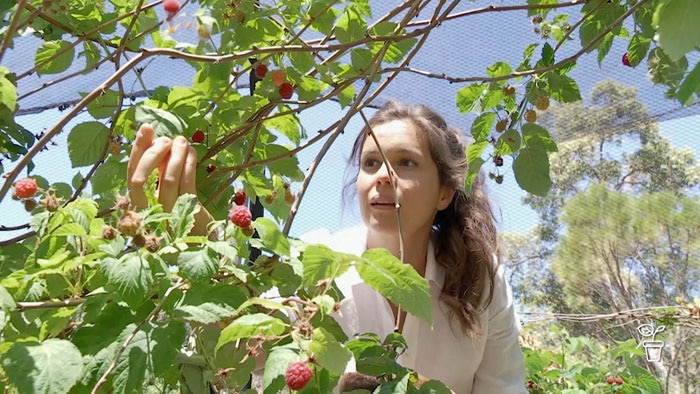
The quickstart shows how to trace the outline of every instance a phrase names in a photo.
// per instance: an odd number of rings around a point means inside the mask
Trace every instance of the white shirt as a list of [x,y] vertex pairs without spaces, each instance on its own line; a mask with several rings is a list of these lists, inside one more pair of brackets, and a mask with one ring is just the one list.
[[[408,345],[407,351],[396,360],[402,365],[414,370],[426,378],[440,380],[458,394],[475,393],[526,393],[524,359],[518,342],[519,331],[513,306],[511,289],[504,276],[503,266],[499,266],[495,279],[493,300],[487,309],[481,313],[481,338],[473,341],[463,334],[459,325],[451,325],[446,306],[438,300],[444,280],[444,269],[436,263],[432,242],[428,250],[425,277],[429,283],[432,300],[432,328],[426,321],[407,314],[402,333]],[[362,280],[353,266],[349,271],[337,278],[336,283],[346,298],[341,302],[339,313],[334,316],[349,337],[359,333],[373,332],[383,338],[394,331],[394,319],[392,310],[386,299]],[[345,229],[333,234],[317,232],[299,238],[310,243],[321,243],[336,251],[361,255],[366,249],[366,230],[363,226]]]

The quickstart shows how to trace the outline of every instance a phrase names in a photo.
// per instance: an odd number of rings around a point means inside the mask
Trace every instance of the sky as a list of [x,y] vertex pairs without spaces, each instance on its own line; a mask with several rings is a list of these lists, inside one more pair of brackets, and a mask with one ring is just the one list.
[[[301,203],[300,208],[291,228],[290,235],[297,236],[317,229],[326,229],[333,232],[343,228],[361,223],[355,199],[351,199],[343,206],[342,189],[346,179],[347,159],[356,133],[361,129],[362,122],[359,116],[355,116],[328,152],[317,170]],[[491,181],[487,182],[488,191],[500,217],[498,225],[501,232],[524,233],[536,225],[536,215],[531,209],[521,203],[525,193],[516,183],[509,168],[510,162],[507,158],[504,167],[506,171],[503,184],[498,185]],[[64,132],[54,140],[56,145],[38,155],[35,161],[37,174],[44,176],[51,182],[70,182],[78,171],[86,173],[86,169],[72,169],[66,151],[65,139],[68,133]],[[697,158],[700,148],[700,138],[696,137],[700,128],[700,115],[659,122],[662,134],[670,139],[674,147],[683,147],[693,150]],[[341,116],[340,107],[335,103],[329,103],[302,113],[301,122],[308,131],[320,129]],[[11,226],[28,223],[29,213],[25,212],[20,202],[7,198],[0,202],[0,224]],[[40,130],[39,124],[47,128],[59,119],[61,113],[55,109],[38,114],[23,116],[18,121],[33,130]],[[319,143],[298,154],[301,169],[305,170],[315,157],[323,143]],[[0,240],[8,239],[21,233],[21,231],[1,231]],[[87,118],[81,115],[67,124],[66,131]],[[6,172],[13,167],[12,163],[5,162]],[[298,192],[299,184],[292,184],[292,189]]]

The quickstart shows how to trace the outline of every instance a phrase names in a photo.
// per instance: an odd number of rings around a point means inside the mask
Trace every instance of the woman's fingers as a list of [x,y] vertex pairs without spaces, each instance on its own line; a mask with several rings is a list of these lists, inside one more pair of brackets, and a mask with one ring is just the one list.
[[137,132],[130,155],[127,171],[127,181],[130,183],[136,168],[144,152],[153,144],[154,129],[149,125],[144,123]]
[[179,186],[181,194],[188,193],[196,195],[196,177],[197,155],[196,151],[193,147],[189,146],[187,150],[187,155],[185,163],[180,181],[180,186]]
[[145,208],[147,205],[147,200],[144,193],[143,188],[148,179],[149,175],[156,169],[169,153],[172,145],[172,140],[166,137],[159,137],[153,141],[152,145],[143,151],[140,155],[138,162],[134,164],[130,161],[129,166],[134,165],[129,180],[130,195],[133,203],[139,208]]
[[170,152],[165,163],[165,168],[161,170],[159,185],[158,199],[167,213],[171,210],[180,194],[185,193],[180,188],[181,179],[188,155],[189,147],[188,141],[183,136],[178,136],[173,140],[170,148]]

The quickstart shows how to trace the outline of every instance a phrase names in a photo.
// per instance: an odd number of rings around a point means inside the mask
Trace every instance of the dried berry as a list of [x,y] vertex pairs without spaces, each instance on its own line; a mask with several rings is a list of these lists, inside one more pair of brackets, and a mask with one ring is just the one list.
[[117,227],[118,231],[123,234],[127,236],[134,236],[138,234],[142,219],[138,213],[131,211],[126,211],[122,216],[119,221]]

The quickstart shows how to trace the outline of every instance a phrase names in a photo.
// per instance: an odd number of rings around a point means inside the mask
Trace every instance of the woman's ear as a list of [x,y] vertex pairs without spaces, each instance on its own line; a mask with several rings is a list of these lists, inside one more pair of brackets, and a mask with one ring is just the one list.
[[454,189],[442,186],[440,191],[440,195],[436,209],[439,211],[446,209],[452,201],[456,192]]

